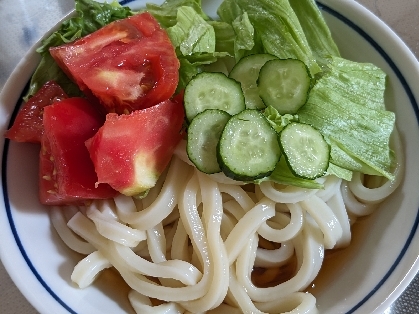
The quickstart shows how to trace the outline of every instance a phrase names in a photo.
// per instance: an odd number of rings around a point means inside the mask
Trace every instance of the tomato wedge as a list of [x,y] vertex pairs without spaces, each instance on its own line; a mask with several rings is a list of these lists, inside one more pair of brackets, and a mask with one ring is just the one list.
[[107,183],[116,190],[126,195],[137,195],[154,186],[158,178],[170,161],[176,146],[182,138],[182,127],[184,119],[184,109],[181,101],[168,100],[149,108],[135,111],[128,115],[119,115],[112,113],[108,114],[104,124],[94,136],[85,142],[97,173],[99,183]]
[[105,117],[83,98],[69,98],[45,107],[43,116],[44,134],[42,138],[42,145],[40,155],[40,189],[39,194],[41,203],[49,205],[60,205],[74,203],[81,203],[90,199],[102,199],[114,197],[118,193],[106,184],[96,185],[97,178],[92,161],[84,143],[87,139],[93,136],[102,125]]
[[150,107],[170,98],[176,90],[179,78],[178,72],[179,64],[174,48],[167,34],[159,25],[156,19],[150,13],[143,13],[113,22],[94,32],[74,42],[57,47],[50,48],[50,53],[59,65],[72,80],[77,84],[87,97],[96,98],[106,108],[107,112],[128,113],[134,110]]
[[55,81],[49,81],[42,86],[37,93],[26,102],[19,111],[11,128],[5,132],[5,137],[18,142],[27,142],[40,143],[43,132],[43,115],[44,107],[68,97],[61,87]]

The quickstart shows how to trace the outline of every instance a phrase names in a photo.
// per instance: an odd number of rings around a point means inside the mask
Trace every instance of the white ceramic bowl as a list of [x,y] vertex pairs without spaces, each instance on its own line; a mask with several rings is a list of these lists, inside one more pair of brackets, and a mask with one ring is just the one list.
[[[417,256],[419,252],[419,235],[417,231],[419,220],[419,168],[415,159],[419,154],[419,113],[418,109],[419,91],[419,64],[407,47],[385,24],[354,1],[342,0],[320,0],[319,5],[325,16],[343,56],[356,61],[371,62],[382,68],[388,75],[388,86],[386,94],[386,102],[388,109],[396,111],[397,123],[405,149],[407,171],[402,185],[373,215],[360,221],[353,232],[353,242],[349,248],[327,261],[319,279],[315,281],[313,289],[320,313],[382,313],[400,294],[414,277],[419,267]],[[38,145],[18,144],[1,138],[0,143],[2,150],[2,199],[0,207],[0,254],[2,261],[14,282],[33,306],[41,313],[116,313],[133,312],[126,299],[126,289],[115,287],[120,284],[118,276],[108,273],[100,278],[94,286],[81,290],[76,288],[70,281],[71,270],[81,257],[66,248],[51,227],[46,209],[39,204],[37,196],[38,161]],[[2,132],[7,128],[17,109],[21,94],[39,60],[34,47],[27,54],[10,77],[0,97],[0,123]],[[214,13],[219,1],[204,1],[206,11]],[[145,1],[123,1],[134,8],[142,7]]]

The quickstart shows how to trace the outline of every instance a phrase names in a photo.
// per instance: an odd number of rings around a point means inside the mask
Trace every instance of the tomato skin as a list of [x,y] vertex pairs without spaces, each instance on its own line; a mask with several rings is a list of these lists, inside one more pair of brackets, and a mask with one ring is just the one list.
[[168,100],[154,106],[141,110],[134,111],[128,115],[118,115],[114,113],[107,114],[105,123],[93,137],[85,142],[98,175],[98,182],[107,183],[116,190],[126,195],[136,195],[154,186],[158,178],[170,161],[176,146],[182,138],[182,127],[184,119],[184,111],[182,101]]
[[19,111],[11,128],[5,132],[5,137],[18,142],[25,142],[40,143],[42,138],[43,130],[43,115],[44,107],[52,104],[68,97],[61,87],[55,81],[49,81],[42,86],[37,93],[26,102]]
[[44,134],[42,138],[42,145],[40,155],[40,190],[39,195],[42,204],[53,205],[59,205],[83,202],[90,199],[101,199],[113,197],[118,193],[106,184],[101,184],[96,187],[97,178],[94,167],[84,143],[89,138],[93,136],[104,122],[104,116],[92,106],[89,102],[82,98],[69,98],[45,107],[43,120],[44,126]]
[[65,72],[80,88],[89,97],[96,98],[106,108],[107,112],[125,113],[153,106],[171,97],[175,91],[179,80],[179,63],[173,46],[166,32],[159,25],[153,16],[148,13],[141,13],[109,24],[95,32],[74,42],[50,49],[50,53],[59,65]]

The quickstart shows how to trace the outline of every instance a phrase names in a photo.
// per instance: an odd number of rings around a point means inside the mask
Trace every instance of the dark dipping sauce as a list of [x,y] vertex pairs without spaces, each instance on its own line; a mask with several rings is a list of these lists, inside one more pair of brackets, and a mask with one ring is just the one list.
[[[345,248],[339,249],[325,250],[325,257],[318,275],[305,291],[309,292],[315,296],[322,292],[323,288],[332,282],[340,273],[345,271],[345,266],[351,262],[352,257],[356,255],[366,236],[368,236],[368,228],[371,215],[369,216],[360,218],[351,226],[351,234],[352,238],[350,244]],[[263,268],[255,267],[252,272],[251,277],[253,284],[259,288],[272,287],[280,284],[294,277],[297,271],[297,260],[295,255],[283,266],[275,268]],[[268,249],[279,248],[278,244],[269,248],[265,241],[260,241],[259,246]]]

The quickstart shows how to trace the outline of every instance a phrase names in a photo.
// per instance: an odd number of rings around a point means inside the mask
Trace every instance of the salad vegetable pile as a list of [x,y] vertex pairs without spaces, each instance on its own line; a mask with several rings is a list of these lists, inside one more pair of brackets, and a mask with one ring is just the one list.
[[385,73],[373,64],[353,62],[342,58],[320,11],[313,0],[223,0],[217,11],[218,17],[214,19],[205,14],[200,0],[168,0],[161,5],[149,4],[139,13],[116,3],[99,3],[89,0],[76,0],[76,13],[42,43],[37,50],[43,58],[32,77],[25,104],[5,136],[15,141],[40,143],[40,199],[43,204],[65,204],[114,196],[118,193],[141,196],[153,186],[169,162],[179,141],[186,138],[188,156],[200,171],[210,174],[220,172],[236,180],[257,183],[267,181],[309,188],[322,188],[316,178],[329,173],[350,181],[353,171],[393,178],[391,171],[394,160],[389,144],[395,121],[395,114],[386,110],[384,101]]

